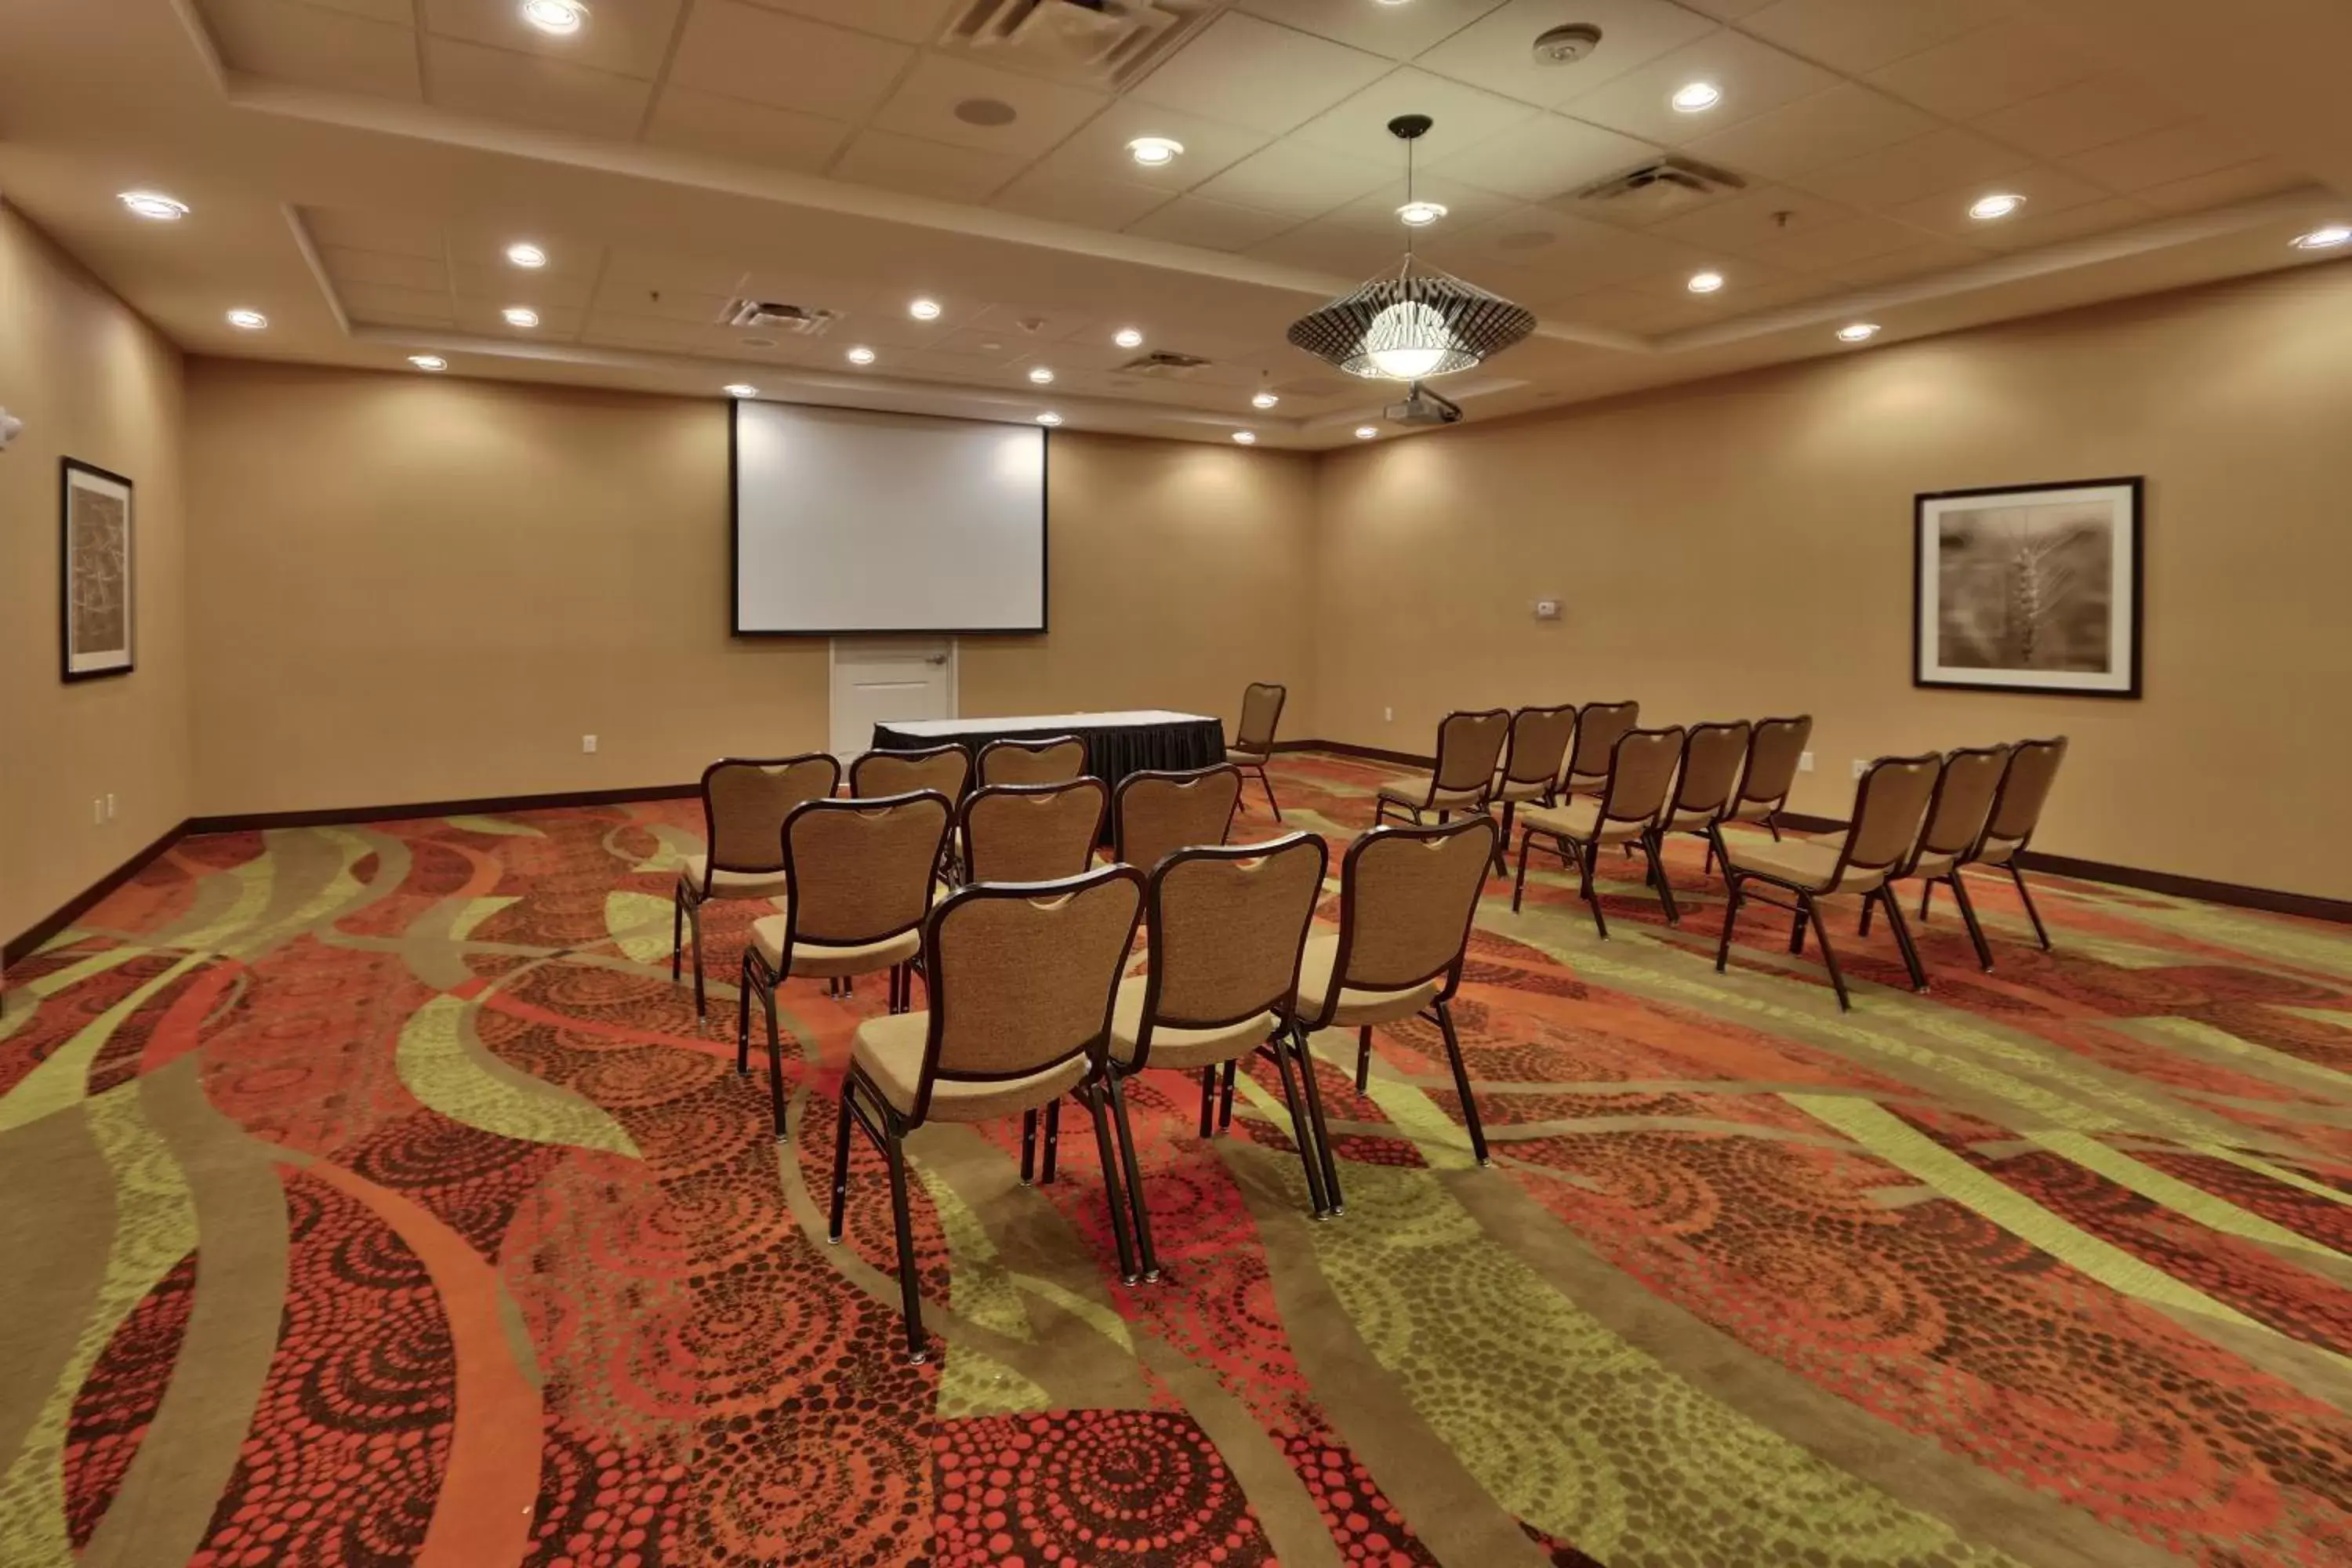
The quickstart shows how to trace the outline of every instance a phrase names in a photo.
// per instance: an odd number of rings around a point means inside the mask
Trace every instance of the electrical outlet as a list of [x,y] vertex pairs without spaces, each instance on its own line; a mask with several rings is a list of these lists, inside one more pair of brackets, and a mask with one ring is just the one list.
[[593,734],[584,734],[582,738],[582,750],[583,753],[595,753],[598,749],[598,737]]
[[1383,721],[1393,721],[1393,707],[1383,707]]
[[110,821],[115,818],[117,813],[115,795],[109,793],[104,796],[105,807],[105,818]]
[[1799,772],[1809,773],[1814,771],[1814,755],[1810,750],[1801,752],[1799,766]]
[[1856,758],[1852,760],[1852,775],[1854,780],[1858,781],[1862,779],[1867,771],[1869,764],[1864,759]]

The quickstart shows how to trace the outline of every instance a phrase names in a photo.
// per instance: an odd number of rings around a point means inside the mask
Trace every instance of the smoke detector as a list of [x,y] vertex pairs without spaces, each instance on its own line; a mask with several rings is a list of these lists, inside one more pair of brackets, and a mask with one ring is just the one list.
[[1538,37],[1531,48],[1536,63],[1553,66],[1572,64],[1589,56],[1601,42],[1602,36],[1601,28],[1590,23],[1570,23],[1550,28]]

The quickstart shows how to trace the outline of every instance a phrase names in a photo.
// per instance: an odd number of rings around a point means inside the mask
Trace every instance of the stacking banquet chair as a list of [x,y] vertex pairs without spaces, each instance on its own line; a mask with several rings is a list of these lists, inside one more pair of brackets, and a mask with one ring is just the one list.
[[[2022,875],[2020,858],[2027,851],[2068,745],[2065,736],[2018,742],[2010,749],[2009,759],[1980,843],[1957,863],[1951,880],[1957,893],[1959,889],[1958,870],[1968,865],[1997,866],[2008,870],[2042,949],[2050,952],[2052,943]],[[1922,915],[1924,920],[1933,883],[1923,890]]]
[[[1498,854],[1509,847],[1516,810],[1519,805],[1553,804],[1577,720],[1575,706],[1522,709],[1513,713],[1500,770],[1489,792],[1491,801],[1502,803],[1502,814]],[[1497,862],[1497,874],[1505,868]]]
[[1276,683],[1256,682],[1247,687],[1235,737],[1226,752],[1226,762],[1245,772],[1254,772],[1259,780],[1276,821],[1282,820],[1279,806],[1272,790],[1266,769],[1279,720],[1286,700],[1286,688]]
[[1660,822],[1661,837],[1689,833],[1707,841],[1709,866],[1713,858],[1714,830],[1731,811],[1750,740],[1751,727],[1747,721],[1702,722],[1689,728],[1683,744],[1683,752],[1672,800]]
[[1567,772],[1562,779],[1557,795],[1567,798],[1579,795],[1600,795],[1605,785],[1616,742],[1639,724],[1639,701],[1585,704],[1579,711]]
[[1108,792],[1101,780],[1089,776],[1061,784],[984,786],[967,796],[959,816],[958,834],[962,867],[971,882],[1028,882],[1051,880],[1080,874],[1090,867],[1106,813]]
[[1113,860],[1133,865],[1147,874],[1173,850],[1226,843],[1243,788],[1243,773],[1236,765],[1223,764],[1192,772],[1139,772],[1123,778],[1112,798]]
[[[1112,1086],[1150,1067],[1201,1074],[1201,1137],[1214,1135],[1220,1070],[1228,1101],[1237,1059],[1259,1050],[1277,1066],[1316,1214],[1324,1214],[1320,1115],[1314,1099],[1303,1099],[1295,1064],[1315,1095],[1312,1067],[1286,1024],[1298,984],[1301,955],[1321,889],[1328,853],[1321,837],[1297,833],[1253,846],[1182,847],[1156,863],[1146,891],[1149,971],[1121,982],[1113,1016],[1109,1063]],[[1132,1141],[1127,1147],[1129,1189],[1145,1279],[1157,1278],[1158,1267]]]
[[[1982,968],[1990,972],[1994,961],[1958,868],[1963,858],[1981,841],[2008,761],[2010,747],[2000,745],[1947,752],[1917,841],[1908,858],[1888,876],[1890,885],[1916,878],[1923,881],[1921,916],[1924,921],[1935,884],[1949,883]],[[1860,932],[1868,936],[1875,901],[1864,900]]]
[[[1942,765],[1940,757],[1881,758],[1867,769],[1858,787],[1850,829],[1838,843],[1727,841],[1717,829],[1717,848],[1725,864],[1730,892],[1718,949],[1717,972],[1725,971],[1738,912],[1750,895],[1794,912],[1790,952],[1801,953],[1806,924],[1811,923],[1842,1010],[1850,1010],[1850,998],[1819,910],[1818,900],[1840,893],[1856,894],[1884,903],[1916,989],[1925,989],[1925,976],[1888,878],[1911,858]],[[1748,890],[1755,881],[1790,895],[1790,903]]]
[[1088,756],[1084,742],[1071,735],[1032,741],[1002,738],[987,742],[979,752],[977,775],[980,785],[1064,784],[1086,775]]
[[1600,850],[1603,845],[1641,846],[1670,924],[1679,924],[1679,914],[1664,866],[1662,820],[1666,810],[1685,738],[1681,728],[1629,731],[1617,740],[1599,795],[1576,795],[1558,807],[1531,807],[1519,816],[1522,835],[1513,896],[1513,912],[1519,910],[1530,850],[1538,837],[1550,839],[1562,863],[1578,868],[1581,896],[1589,906],[1600,935],[1606,940],[1610,934],[1594,881]]
[[1493,819],[1482,814],[1448,826],[1376,827],[1351,844],[1342,863],[1339,922],[1337,933],[1309,935],[1302,957],[1297,999],[1286,1022],[1301,1051],[1307,1106],[1323,1176],[1321,1197],[1331,1215],[1345,1213],[1338,1173],[1323,1128],[1319,1094],[1305,1047],[1307,1035],[1331,1026],[1358,1030],[1357,1089],[1369,1089],[1372,1028],[1427,1012],[1441,1030],[1475,1156],[1482,1166],[1490,1163],[1483,1128],[1448,1004],[1460,987],[1467,943],[1497,836]]
[[1448,715],[1439,727],[1434,770],[1426,780],[1399,780],[1378,787],[1374,826],[1381,826],[1389,811],[1395,810],[1419,824],[1425,814],[1434,814],[1442,825],[1455,812],[1485,813],[1500,754],[1511,723],[1511,715],[1504,709],[1475,711],[1460,710]]
[[953,812],[944,794],[926,791],[870,800],[814,800],[795,808],[782,830],[782,858],[787,886],[785,912],[755,921],[742,960],[737,1026],[739,1075],[748,1074],[751,998],[756,993],[763,1005],[775,1135],[785,1135],[785,1103],[775,992],[787,977],[819,977],[838,981],[883,971],[889,973],[888,1011],[898,1014],[911,1004],[910,963],[920,951],[920,926],[931,905],[934,874]]
[[[1788,718],[1767,718],[1754,723],[1738,795],[1726,820],[1764,826],[1776,842],[1781,837],[1777,818],[1784,809],[1813,725],[1811,715]],[[1714,857],[1711,852],[1706,862],[1711,869]]]
[[971,885],[934,910],[921,931],[929,1009],[869,1018],[856,1030],[850,1068],[842,1086],[827,1237],[837,1244],[843,1232],[853,1121],[884,1154],[889,1176],[905,1332],[910,1361],[927,1359],[903,1142],[908,1133],[929,1121],[973,1122],[1034,1112],[1074,1094],[1091,1113],[1123,1278],[1139,1279],[1118,1180],[1107,1060],[1113,1003],[1140,911],[1144,879],[1130,867],[1114,865],[1078,877],[1041,883]]
[[972,770],[970,753],[961,745],[950,744],[919,751],[867,751],[852,763],[848,775],[849,795],[854,798],[873,798],[928,790],[937,791],[952,803],[961,801]]
[[770,900],[787,891],[781,853],[782,826],[791,812],[804,802],[831,796],[839,781],[839,763],[829,754],[814,753],[776,760],[724,759],[707,767],[701,780],[707,852],[686,857],[674,889],[673,983],[678,981],[686,925],[692,925],[697,1015],[707,1015],[701,906],[716,899]]

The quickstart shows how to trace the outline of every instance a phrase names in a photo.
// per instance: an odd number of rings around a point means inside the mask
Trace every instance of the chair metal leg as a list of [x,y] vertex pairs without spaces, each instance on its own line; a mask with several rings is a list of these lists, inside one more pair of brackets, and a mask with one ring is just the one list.
[[1020,1181],[1022,1185],[1032,1185],[1034,1182],[1038,1129],[1038,1111],[1034,1108],[1023,1113],[1022,1148],[1020,1168]]
[[837,1245],[843,1237],[853,1114],[851,1108],[851,1080],[845,1079],[837,1107],[837,1122],[835,1146],[828,1229],[828,1241]]
[[1507,876],[1510,874],[1507,856],[1515,817],[1515,802],[1507,800],[1502,803],[1503,807],[1499,832],[1491,861],[1493,876]]
[[1042,1167],[1039,1178],[1041,1184],[1051,1184],[1055,1179],[1058,1149],[1059,1107],[1061,1102],[1058,1099],[1046,1105],[1044,1119],[1044,1147]]
[[1850,997],[1824,924],[1820,921],[1818,909],[1810,895],[1800,894],[1803,912],[1810,915],[1818,944],[1836,994],[1842,1012],[1851,1011]]
[[1471,1087],[1449,1007],[1442,1000],[1434,1009],[1441,1029],[1454,1079],[1462,1102],[1465,1124],[1477,1163],[1483,1167],[1491,1164],[1482,1121]]
[[696,1002],[698,1017],[707,1016],[707,1001],[704,971],[704,948],[700,903],[688,906],[688,914],[692,938]]
[[1680,922],[1679,910],[1664,863],[1664,841],[1661,836],[1654,831],[1645,836],[1643,842],[1660,899],[1670,925],[1678,927]]
[[1955,900],[1983,970],[1990,973],[1994,968],[1993,956],[1967,890],[1959,870],[1956,868],[1949,878]]
[[1801,955],[1803,951],[1805,932],[1808,921],[1809,900],[1801,900],[1793,916],[1789,950],[1792,955]]
[[1270,808],[1278,823],[1283,821],[1281,811],[1271,787],[1270,779],[1265,766],[1262,764],[1257,771]]
[[[1931,879],[1924,881],[1918,914],[1918,919],[1924,923],[1929,917],[1929,912],[1933,893],[1937,883],[1936,879]],[[1953,875],[1957,877],[1957,868]]]
[[739,999],[737,1026],[738,1047],[736,1071],[739,1077],[749,1077],[750,1005],[753,985],[751,966],[755,960],[755,954],[747,948],[739,977]]
[[1729,889],[1719,942],[1716,967],[1719,974],[1726,971],[1737,921],[1743,900],[1739,880],[1730,870],[1727,859],[1726,869]]
[[[1145,1198],[1140,1166],[1119,1075],[1110,1074],[1105,1086],[1111,1108],[1118,1150],[1126,1181],[1130,1220],[1140,1264],[1141,1277],[1147,1282],[1160,1279]],[[1114,1173],[1106,1169],[1106,1182],[1116,1180]]]
[[2007,868],[2035,931],[2040,946],[2046,952],[2053,950],[2051,940],[2019,866],[2011,858]]
[[1764,823],[1775,842],[1781,841],[1782,836],[1778,826],[1778,811],[1766,816]]
[[1325,1193],[1331,1213],[1336,1216],[1346,1213],[1324,1112],[1321,1093],[1304,1031],[1295,1026],[1290,1033],[1290,1043],[1297,1056],[1309,1122],[1323,1174]]
[[[1140,1278],[1121,1197],[1118,1158],[1113,1146],[1110,1118],[1099,1086],[1083,1085],[1076,1091],[1091,1115],[1123,1282],[1135,1285]],[[1055,1121],[1051,1107],[1060,1104],[1058,1099],[1049,1105],[1049,1129]]]
[[1522,836],[1513,894],[1512,910],[1515,915],[1520,911],[1529,853],[1531,848],[1533,837],[1532,833],[1527,833]]
[[928,1360],[909,1205],[908,1175],[901,1135],[885,1116],[885,1140],[893,1208],[903,1319],[910,1363],[919,1364]]
[[1359,1030],[1359,1057],[1356,1073],[1356,1089],[1360,1097],[1368,1093],[1370,1065],[1372,1048],[1372,1031],[1370,1026],[1360,1026]]
[[1221,1129],[1230,1129],[1233,1116],[1233,1109],[1238,1062],[1230,1058],[1224,1065],[1222,1080],[1219,1113],[1219,1125]]
[[681,963],[684,937],[683,932],[685,914],[683,885],[673,887],[673,936],[672,981],[674,984],[681,978]]
[[1307,1179],[1313,1215],[1318,1219],[1326,1218],[1328,1209],[1322,1184],[1320,1163],[1305,1118],[1302,1091],[1295,1077],[1290,1056],[1279,1035],[1264,1047],[1273,1055],[1283,1086],[1286,1108],[1289,1112],[1295,1143],[1298,1148]]
[[1609,940],[1608,927],[1595,884],[1600,843],[1597,836],[1589,845],[1585,846],[1580,862],[1582,892],[1601,939]]
[[786,1100],[782,1081],[781,1048],[774,984],[762,987],[761,994],[767,1028],[767,1047],[772,1107],[775,1137],[781,1142],[786,1135]]
[[1213,1137],[1215,1130],[1215,1108],[1217,1079],[1217,1068],[1213,1065],[1201,1068],[1201,1100],[1199,1122],[1199,1136],[1204,1140]]
[[1875,891],[1864,898],[1857,928],[1859,936],[1865,938],[1869,936],[1877,899]]
[[1925,993],[1929,989],[1928,979],[1897,899],[1891,886],[1883,884],[1876,893],[1885,906],[1890,924],[1910,975],[1915,992]]

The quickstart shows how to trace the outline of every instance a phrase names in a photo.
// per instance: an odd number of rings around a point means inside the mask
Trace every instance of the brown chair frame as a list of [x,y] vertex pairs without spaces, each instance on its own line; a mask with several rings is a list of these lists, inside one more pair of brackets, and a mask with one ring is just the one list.
[[976,754],[970,783],[978,787],[989,787],[992,783],[989,769],[990,759],[994,754],[1015,752],[1039,754],[1067,745],[1078,746],[1080,754],[1077,771],[1067,780],[1036,781],[1019,781],[1029,784],[1062,784],[1088,775],[1090,757],[1082,738],[1070,734],[1061,734],[1031,741],[1010,737],[1000,737],[985,742]]
[[1627,844],[1639,843],[1649,866],[1648,880],[1657,888],[1669,925],[1679,926],[1679,912],[1664,864],[1661,814],[1671,806],[1676,781],[1670,777],[1666,789],[1667,805],[1643,814],[1619,816],[1612,812],[1624,744],[1631,740],[1672,736],[1679,752],[1687,744],[1687,731],[1675,725],[1652,730],[1635,728],[1620,736],[1612,745],[1610,764],[1599,796],[1600,804],[1590,839],[1580,841],[1575,836],[1524,822],[1512,900],[1513,913],[1519,913],[1530,851],[1538,837],[1551,838],[1564,868],[1572,864],[1580,873],[1580,893],[1603,940],[1611,938],[1594,880],[1599,854],[1607,828],[1612,825],[1641,825],[1637,837]]
[[[942,791],[953,805],[972,786],[974,775],[971,755],[962,745],[950,743],[940,746],[912,751],[870,750],[860,754],[850,765],[847,773],[849,796],[854,799],[887,798],[866,795],[862,787],[862,777],[871,761],[883,760],[903,763],[919,763],[945,755],[956,755],[964,759],[962,784],[954,792]],[[915,792],[891,791],[887,795]]]
[[957,811],[953,837],[961,866],[969,877],[976,865],[972,853],[971,818],[983,801],[1003,796],[1040,796],[1088,788],[1097,793],[1097,805],[1093,826],[1087,839],[1089,865],[1092,858],[1092,847],[1099,844],[1108,808],[1109,792],[1099,778],[1085,774],[1076,779],[1059,784],[982,785],[969,792]]
[[[1814,719],[1809,714],[1759,719],[1751,724],[1748,753],[1729,810],[1724,814],[1723,822],[1740,821],[1739,811],[1750,805],[1765,805],[1770,808],[1761,818],[1753,819],[1768,829],[1775,842],[1782,837],[1777,820],[1792,789],[1795,773],[1802,768],[1802,754],[1810,740]],[[1749,795],[1757,748],[1768,732],[1792,726],[1798,727],[1797,757],[1791,762],[1790,786],[1778,796],[1761,797]],[[1711,847],[1706,868],[1711,869],[1716,855]]]
[[1609,764],[1613,759],[1615,741],[1612,740],[1610,753],[1598,772],[1579,772],[1578,767],[1585,742],[1588,722],[1595,713],[1614,714],[1622,711],[1625,716],[1625,729],[1620,736],[1640,727],[1640,703],[1638,699],[1583,704],[1578,709],[1578,721],[1570,744],[1555,795],[1557,800],[1566,800],[1580,793],[1593,793],[1590,781],[1599,779],[1605,785]]
[[[2022,874],[2020,859],[2028,850],[2040,822],[2040,810],[2027,834],[2012,842],[2000,861],[1988,862],[1980,858],[1990,840],[1992,825],[1999,822],[2009,793],[2011,780],[2020,757],[2031,752],[2055,750],[2058,758],[2052,765],[2053,784],[2058,768],[2062,768],[2069,747],[2068,737],[2062,735],[2020,741],[2009,746],[2009,762],[1979,841],[1955,864],[1953,880],[1956,895],[1960,889],[1958,874],[1969,865],[1999,865],[2008,870],[2043,952],[2053,951],[2053,944]],[[1921,918],[1926,919],[1933,884],[1923,889]],[[1984,967],[1992,968],[1989,958]]]
[[[1579,710],[1575,703],[1551,707],[1521,707],[1513,712],[1495,784],[1489,797],[1501,797],[1502,814],[1496,869],[1498,876],[1507,870],[1501,858],[1508,850],[1517,801],[1502,796],[1508,785],[1541,784],[1544,792],[1536,804],[1550,805],[1557,802],[1560,777],[1572,750]],[[1549,717],[1567,714],[1568,728],[1558,754],[1547,760],[1541,773],[1521,773],[1527,763],[1521,749],[1522,724],[1531,717]]]
[[[1689,726],[1685,734],[1683,756],[1667,805],[1660,818],[1662,838],[1679,831],[1700,838],[1707,843],[1706,868],[1711,870],[1713,863],[1713,830],[1725,821],[1736,804],[1754,727],[1748,720],[1704,721]],[[1716,731],[1738,731],[1742,733],[1741,760],[1735,768],[1724,800],[1715,805],[1685,804],[1682,795],[1689,782],[1689,763],[1692,752],[1701,735]],[[1699,826],[1676,828],[1675,821],[1694,812],[1707,812],[1710,820]]]
[[[1281,716],[1286,702],[1286,687],[1276,682],[1252,682],[1245,689],[1241,721],[1237,721],[1235,740],[1228,749],[1226,761],[1245,773],[1255,773],[1276,822],[1284,820],[1271,786],[1267,769]],[[1262,744],[1253,743],[1257,738],[1241,732],[1242,724],[1247,721],[1250,695],[1261,690],[1275,692],[1273,715],[1267,722]],[[1254,762],[1235,762],[1234,752],[1257,759]]]
[[[1375,828],[1383,825],[1387,809],[1411,813],[1413,825],[1420,826],[1423,812],[1435,812],[1441,826],[1449,822],[1454,813],[1484,815],[1488,808],[1496,769],[1503,745],[1507,743],[1510,710],[1499,708],[1480,710],[1458,710],[1448,714],[1439,726],[1435,755],[1422,804],[1400,805],[1376,794]],[[1440,806],[1435,799],[1448,773],[1448,735],[1461,721],[1498,718],[1506,721],[1503,739],[1495,754],[1481,770],[1475,784],[1444,787],[1453,790],[1476,789],[1476,798]]]
[[[1965,844],[1947,849],[1928,842],[1948,787],[1954,777],[1954,763],[1965,758],[1997,756],[2002,760],[2001,782],[2006,782],[2009,747],[2006,743],[1987,747],[1958,749],[1947,753],[1923,822],[1922,830],[1904,867],[1888,876],[1889,884],[1916,877],[1921,864],[1930,856],[1951,856],[1951,868],[1946,874],[1923,879],[1920,918],[1924,922],[1936,884],[1949,883],[1982,970],[1990,973],[1995,966],[1990,950],[1959,872],[1968,857],[1981,846],[1999,796],[1998,783],[1983,819]],[[1859,927],[1862,936],[1869,935],[1874,905],[1865,900]]]
[[719,866],[716,814],[710,793],[711,779],[724,769],[747,767],[781,770],[820,761],[831,764],[832,772],[824,797],[828,799],[840,785],[841,769],[837,759],[827,752],[810,752],[772,759],[725,757],[706,766],[699,782],[705,832],[704,875],[699,888],[690,888],[683,874],[676,879],[673,890],[673,946],[672,984],[679,982],[687,926],[690,923],[695,960],[695,989],[698,1017],[708,1016],[700,907],[713,899],[712,889],[718,872],[781,875],[784,868],[780,858],[774,866]]
[[[1173,783],[1181,785],[1202,782],[1221,774],[1231,774],[1234,780],[1234,799],[1216,842],[1220,847],[1228,841],[1234,818],[1238,814],[1242,790],[1241,782],[1244,770],[1235,763],[1220,763],[1195,770],[1139,771],[1123,777],[1112,794],[1109,818],[1112,835],[1112,860],[1135,865],[1149,876],[1154,868],[1137,863],[1128,850],[1126,799],[1129,788],[1140,783]],[[1180,846],[1186,849],[1201,846]]]

